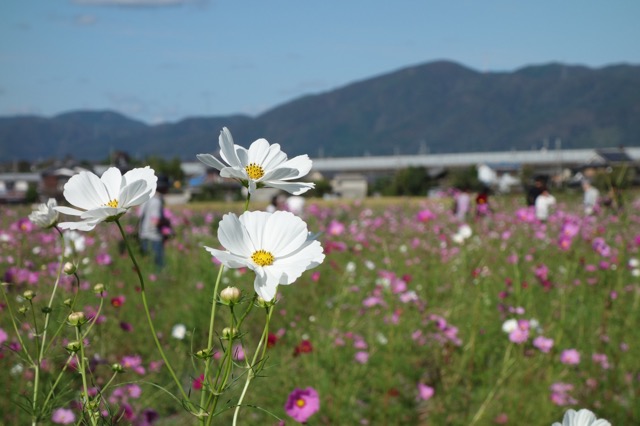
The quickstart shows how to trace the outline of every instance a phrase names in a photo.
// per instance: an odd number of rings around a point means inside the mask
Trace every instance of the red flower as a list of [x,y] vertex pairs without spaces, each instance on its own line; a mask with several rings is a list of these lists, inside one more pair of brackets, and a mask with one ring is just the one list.
[[295,348],[294,352],[294,356],[297,356],[302,353],[309,353],[313,351],[312,343],[308,340],[304,340]]

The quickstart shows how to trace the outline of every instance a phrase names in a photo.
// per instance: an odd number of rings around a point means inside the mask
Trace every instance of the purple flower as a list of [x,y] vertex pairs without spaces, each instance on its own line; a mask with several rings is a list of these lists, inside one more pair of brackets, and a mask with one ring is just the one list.
[[434,393],[435,393],[434,388],[431,387],[422,383],[418,383],[418,388],[419,398],[422,400],[426,401],[433,397]]
[[542,352],[544,353],[548,353],[551,349],[553,347],[554,341],[553,339],[544,337],[545,336],[537,336],[533,341],[533,345]]
[[524,329],[520,327],[518,327],[509,334],[509,340],[514,343],[519,344],[521,344],[527,341],[529,336],[529,332],[528,329]]
[[309,387],[303,390],[298,388],[293,390],[289,396],[284,408],[285,408],[286,413],[296,421],[300,423],[304,423],[315,413],[320,410],[320,402],[318,393],[314,388]]
[[53,423],[60,424],[70,424],[74,423],[76,419],[74,414],[72,410],[63,408],[59,408],[54,410],[52,414],[52,418],[51,419]]
[[369,353],[365,351],[358,351],[355,355],[355,359],[358,363],[362,364],[366,364],[368,361],[369,357]]
[[580,363],[580,353],[575,349],[567,349],[562,352],[560,356],[560,360],[563,364],[570,365],[576,365]]

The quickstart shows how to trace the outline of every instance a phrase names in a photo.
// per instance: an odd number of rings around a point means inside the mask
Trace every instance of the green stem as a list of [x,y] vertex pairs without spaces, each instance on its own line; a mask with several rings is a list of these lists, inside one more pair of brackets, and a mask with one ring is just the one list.
[[[209,331],[207,345],[207,350],[211,350],[213,346],[213,341],[215,317],[217,306],[217,299],[219,284],[220,284],[224,266],[221,264],[214,287],[212,298],[212,304],[209,327]],[[205,360],[205,365],[203,381],[203,388],[201,393],[200,404],[200,410],[204,409],[206,394],[206,387],[204,384],[208,382],[208,376],[211,363],[211,356]],[[204,417],[200,417],[201,424],[204,424]],[[210,416],[213,413],[209,413]]]
[[71,354],[65,363],[63,367],[55,381],[52,386],[43,404],[43,407],[46,407],[53,394],[54,391],[61,379],[62,379],[63,375],[74,356],[74,354]]
[[247,198],[245,204],[244,210],[245,212],[248,211],[250,201],[251,197],[251,195],[248,191]]
[[76,338],[79,343],[80,347],[80,356],[78,365],[82,379],[84,397],[83,400],[83,411],[86,411],[88,414],[92,424],[95,426],[97,425],[94,414],[91,411],[92,409],[89,403],[88,384],[87,384],[85,363],[84,344],[83,337],[80,331],[80,327],[79,324],[76,328]]
[[[235,409],[232,426],[236,426],[240,408],[245,397],[250,384],[259,369],[258,364],[264,362],[264,355],[266,348],[266,342],[268,338],[269,325],[272,314],[274,310],[274,306],[273,305],[266,308],[267,310],[267,317],[264,329],[257,348],[248,371],[247,378],[243,389]],[[260,361],[257,360],[260,355]]]
[[157,335],[151,316],[147,301],[144,280],[141,271],[130,244],[127,238],[124,230],[119,220],[115,220],[125,243],[129,256],[131,259],[139,279],[141,289],[140,293],[145,313],[152,337],[161,356],[169,372],[177,386],[185,402],[189,401],[189,397],[185,392],[176,374],[170,364],[158,339]]
[[[80,282],[78,274],[74,272],[74,275],[76,282],[74,297],[69,306],[71,312],[73,312],[78,295]],[[58,335],[64,327],[66,323],[62,322],[59,326],[50,342],[44,351],[44,353],[47,353]]]
[[[40,366],[44,357],[46,344],[46,339],[53,302],[59,283],[62,271],[64,260],[63,254],[61,255],[56,278],[53,288],[45,313],[45,317],[42,334],[42,338],[39,344],[39,352],[37,358],[37,364],[35,368],[33,399],[34,417],[36,412],[38,394]],[[62,241],[64,237],[60,229],[56,225],[54,228],[58,233]],[[35,325],[35,313],[34,311],[34,327]],[[38,334],[36,328],[36,335]],[[64,241],[62,245],[64,247]]]
[[3,294],[9,314],[16,336],[25,355],[28,360],[31,364],[35,366],[35,362],[27,350],[24,344],[23,340],[16,323],[14,314],[10,303],[7,295],[4,288],[4,283],[0,287],[2,290]]

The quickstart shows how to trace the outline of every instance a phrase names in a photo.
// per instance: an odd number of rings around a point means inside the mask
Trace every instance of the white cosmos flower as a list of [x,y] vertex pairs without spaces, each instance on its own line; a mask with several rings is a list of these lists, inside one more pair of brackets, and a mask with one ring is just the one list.
[[52,227],[57,224],[59,213],[53,209],[57,206],[57,202],[54,198],[50,198],[46,203],[39,204],[36,210],[35,210],[28,216],[29,220],[38,226],[42,228],[48,228]]
[[266,301],[272,300],[275,296],[278,284],[286,285],[292,284],[303,272],[319,265],[324,260],[323,247],[308,231],[306,223],[298,217],[287,211],[265,212],[257,211],[251,212],[247,211],[239,217],[232,213],[226,214],[219,225],[218,240],[227,251],[218,250],[208,247],[204,247],[225,266],[231,268],[247,267],[255,272],[254,286],[256,293]]
[[221,177],[238,179],[247,183],[250,195],[260,186],[266,186],[282,190],[298,196],[314,187],[315,183],[299,182],[289,182],[307,175],[311,168],[312,162],[307,155],[298,156],[289,160],[286,154],[281,151],[279,144],[269,144],[267,140],[262,138],[253,142],[248,150],[243,147],[234,144],[230,131],[225,126],[219,136],[220,155],[223,162],[210,154],[198,154],[197,158],[205,164],[219,170]]
[[71,177],[64,187],[64,197],[69,203],[78,208],[62,207],[55,207],[57,211],[64,214],[80,217],[81,221],[75,222],[64,222],[59,224],[59,228],[86,231],[92,230],[99,223],[103,221],[112,221],[123,215],[130,208],[142,204],[151,198],[155,193],[157,181],[154,170],[148,167],[142,168],[136,168],[129,171],[123,176],[117,168],[111,167],[99,178],[93,173],[84,171]]
[[554,422],[551,426],[611,426],[611,423],[606,420],[602,419],[597,420],[595,414],[589,410],[585,409],[582,409],[577,412],[573,409],[569,409],[564,415],[562,424],[558,422]]
[[503,323],[502,328],[503,332],[509,334],[517,329],[519,325],[518,326],[518,321],[515,319],[508,319]]
[[173,326],[171,334],[173,338],[180,340],[182,340],[186,337],[187,330],[186,326],[183,324],[177,324]]

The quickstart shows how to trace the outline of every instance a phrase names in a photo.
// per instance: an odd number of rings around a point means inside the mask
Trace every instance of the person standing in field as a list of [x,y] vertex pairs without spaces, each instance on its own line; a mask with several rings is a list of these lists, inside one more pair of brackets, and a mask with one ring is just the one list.
[[482,190],[478,193],[475,199],[476,207],[476,217],[482,217],[488,215],[491,211],[489,203],[489,187],[483,186]]
[[161,269],[164,265],[164,250],[165,236],[162,231],[163,224],[166,220],[164,213],[164,195],[169,191],[169,179],[165,176],[158,176],[156,194],[143,205],[139,213],[140,217],[139,224],[139,233],[141,248],[143,255],[152,254],[156,268]]
[[535,202],[537,197],[541,194],[543,186],[545,187],[542,177],[539,176],[534,179],[534,186],[530,187],[527,193],[527,206],[531,207],[535,206]]
[[454,207],[455,209],[454,213],[458,221],[465,222],[469,211],[471,202],[471,198],[467,187],[463,187],[461,191],[455,196],[455,203]]
[[584,193],[583,203],[585,215],[589,216],[594,214],[596,211],[598,206],[599,192],[595,187],[593,187],[590,181],[586,179],[582,181],[582,186]]
[[535,204],[535,210],[536,218],[542,222],[546,222],[549,216],[551,208],[556,205],[556,200],[554,196],[550,194],[547,187],[543,186],[541,189],[541,193],[536,197]]

